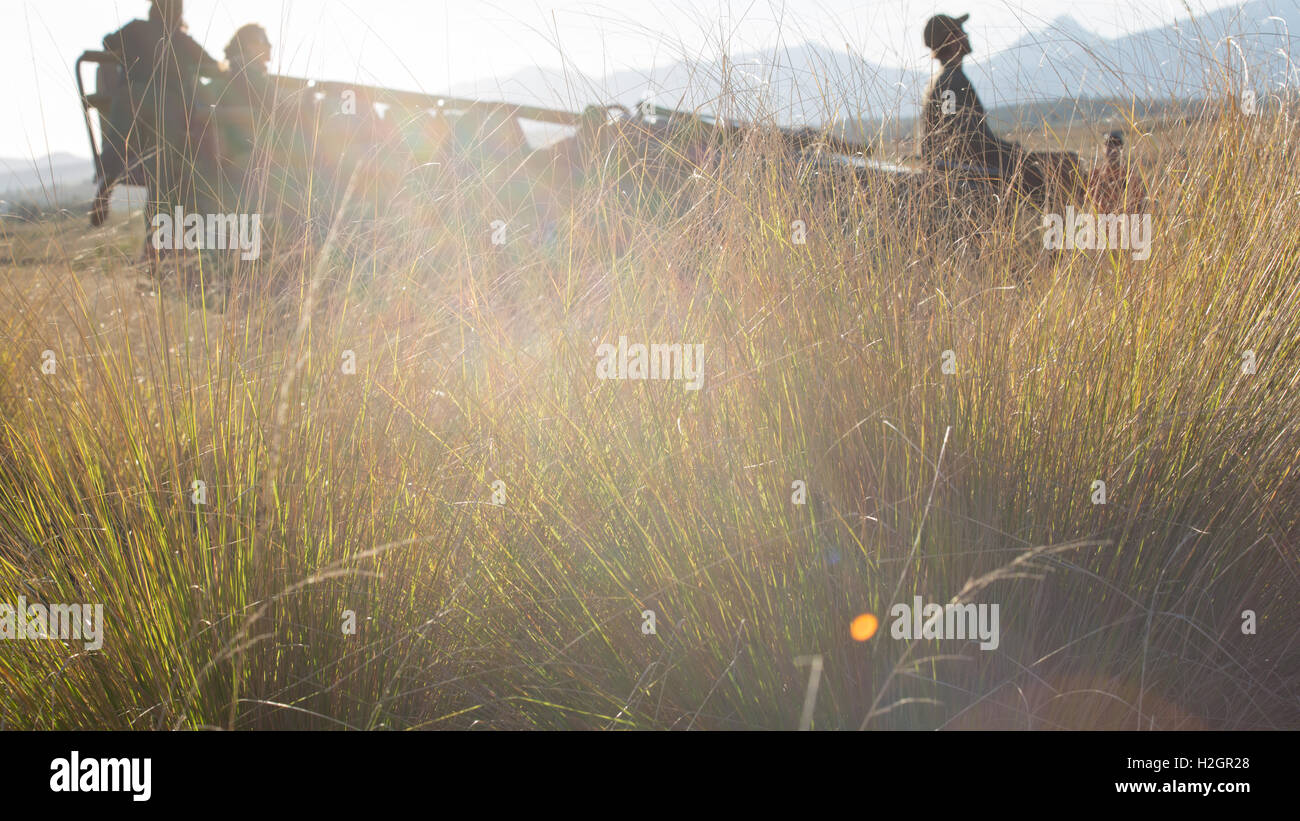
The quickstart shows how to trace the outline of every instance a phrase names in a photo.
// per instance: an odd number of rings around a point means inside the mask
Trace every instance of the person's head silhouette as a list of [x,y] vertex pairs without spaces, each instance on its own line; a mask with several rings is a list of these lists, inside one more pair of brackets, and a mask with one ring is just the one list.
[[238,29],[225,49],[225,57],[232,71],[250,71],[258,73],[266,73],[271,56],[271,44],[265,30],[258,24],[248,24]]
[[953,17],[942,14],[931,16],[924,26],[923,39],[926,47],[930,49],[934,57],[945,64],[957,62],[972,51],[969,37],[962,27],[968,18],[969,14]]

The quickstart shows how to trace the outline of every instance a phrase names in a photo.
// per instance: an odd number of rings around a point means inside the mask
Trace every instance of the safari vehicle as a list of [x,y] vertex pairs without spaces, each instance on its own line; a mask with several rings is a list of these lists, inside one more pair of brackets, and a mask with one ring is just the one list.
[[[908,201],[925,193],[954,201],[949,205],[964,206],[966,210],[985,210],[1011,195],[1041,210],[1057,203],[1076,202],[1085,188],[1078,156],[1072,152],[1028,152],[1027,162],[1033,166],[1028,172],[1008,179],[1000,170],[969,165],[926,167],[918,163],[892,162],[874,156],[880,143],[849,140],[811,127],[779,127],[775,129],[790,154],[799,158],[805,180],[829,174],[853,179],[863,187],[891,192],[894,196]],[[664,146],[676,139],[703,141],[716,146],[733,144],[743,131],[753,129],[754,125],[644,103],[632,112],[620,106],[610,107],[637,137],[629,142],[642,146],[642,154],[653,153],[653,146]]]
[[[582,113],[337,82],[271,75],[277,97],[300,99],[314,105],[321,120],[348,109],[375,123],[378,110],[394,113],[382,120],[386,138],[399,142],[413,162],[431,164],[449,156],[477,158],[485,184],[505,183],[495,169],[504,168],[514,184],[529,176],[564,185],[599,167],[640,168],[654,184],[670,188],[688,179],[704,152],[726,147],[755,125],[643,103],[631,110],[622,105],[590,106]],[[1076,200],[1082,188],[1078,157],[1071,153],[1033,153],[1043,184],[1023,188],[1002,178],[995,170],[970,167],[928,168],[883,161],[872,156],[876,145],[842,139],[807,127],[776,129],[790,151],[800,158],[802,171],[811,178],[829,174],[892,193],[905,206],[925,201],[927,213],[957,209],[965,213],[987,213],[1011,192],[1040,209],[1057,200]],[[116,96],[126,93],[124,71],[114,56],[106,51],[86,51],[76,59],[75,72],[102,201],[116,184],[145,185],[149,156],[136,156],[125,138],[132,128],[129,105],[113,105]],[[532,151],[524,135],[524,121],[562,128],[568,136],[545,151]],[[220,102],[212,106],[216,121],[248,119],[248,112]],[[379,140],[374,131],[355,143],[372,149]],[[94,66],[94,89],[86,89],[86,68]],[[99,224],[106,215],[97,208],[91,224]]]

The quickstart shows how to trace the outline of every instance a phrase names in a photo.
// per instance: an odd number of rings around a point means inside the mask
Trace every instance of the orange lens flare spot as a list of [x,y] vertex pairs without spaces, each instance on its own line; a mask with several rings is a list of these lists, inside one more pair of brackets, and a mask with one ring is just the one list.
[[850,632],[853,639],[860,642],[868,640],[874,636],[878,628],[878,620],[873,614],[865,613],[854,618],[850,625]]

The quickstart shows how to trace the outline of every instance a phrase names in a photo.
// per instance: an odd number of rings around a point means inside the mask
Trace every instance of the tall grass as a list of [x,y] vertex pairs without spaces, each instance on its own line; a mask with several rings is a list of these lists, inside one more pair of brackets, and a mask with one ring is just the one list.
[[[645,166],[602,168],[557,202],[555,236],[536,231],[535,201],[504,196],[495,180],[445,172],[384,191],[361,186],[329,203],[335,233],[324,243],[229,268],[206,258],[187,275],[229,282],[230,301],[218,312],[200,287],[132,288],[136,222],[90,234],[68,221],[2,228],[10,248],[0,361],[0,602],[102,602],[108,627],[101,651],[62,641],[0,642],[0,724],[26,728],[797,728],[815,655],[823,658],[813,728],[1298,727],[1298,487],[1300,187],[1292,110],[1267,109],[1247,118],[1225,102],[1191,125],[1157,128],[1137,145],[1155,206],[1153,255],[1043,250],[1035,212],[1003,210],[973,236],[900,207],[892,191],[803,167],[761,128],[666,192],[650,183]],[[914,597],[1000,604],[1001,646],[891,638],[889,608]],[[598,381],[596,345],[629,341],[705,344],[703,389],[672,381]],[[876,636],[855,643],[848,622],[867,611],[882,619]],[[505,247],[488,242],[496,219],[511,226]],[[1168,139],[1188,148],[1184,165],[1158,146]],[[1243,610],[1258,614],[1257,634],[1242,634]],[[207,504],[191,503],[193,481],[206,483]],[[39,370],[45,349],[58,357],[54,375]],[[1094,480],[1106,482],[1106,504],[1092,504]],[[806,482],[807,504],[791,501],[794,481]],[[807,243],[793,242],[793,220],[806,222]]]

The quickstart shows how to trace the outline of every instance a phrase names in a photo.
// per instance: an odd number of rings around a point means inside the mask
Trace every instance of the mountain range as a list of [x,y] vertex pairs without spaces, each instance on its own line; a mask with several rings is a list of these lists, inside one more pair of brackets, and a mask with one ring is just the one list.
[[[992,55],[972,54],[966,68],[988,107],[1030,104],[1065,98],[1188,99],[1251,87],[1259,98],[1300,85],[1300,69],[1292,60],[1294,29],[1300,38],[1300,5],[1294,0],[1254,0],[1194,18],[1112,39],[1098,35],[1067,15]],[[745,118],[772,116],[784,124],[899,119],[914,116],[931,70],[890,66],[844,50],[808,43],[796,47],[735,55],[715,60],[683,60],[645,70],[610,73],[598,78],[556,69],[529,68],[501,78],[485,78],[453,87],[452,94],[574,110],[592,103],[617,103],[630,107],[647,98],[660,105]],[[726,100],[729,112],[716,111],[716,100]]]

